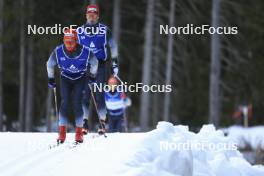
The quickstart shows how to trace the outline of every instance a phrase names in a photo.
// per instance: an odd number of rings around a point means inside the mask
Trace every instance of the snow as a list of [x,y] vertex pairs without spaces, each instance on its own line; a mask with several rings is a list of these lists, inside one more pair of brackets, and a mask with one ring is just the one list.
[[156,129],[146,133],[120,133],[108,134],[107,138],[101,137],[93,138],[94,134],[90,134],[86,135],[83,144],[71,149],[67,148],[74,139],[74,133],[67,134],[67,143],[61,146],[52,149],[48,149],[49,144],[51,144],[58,135],[54,133],[0,133],[0,176],[56,176],[61,175],[65,176],[78,175],[87,175],[100,176],[104,175],[111,176],[209,176],[259,176],[264,175],[264,167],[259,165],[255,166],[250,165],[236,148],[234,142],[229,138],[224,136],[223,132],[215,129],[213,125],[205,125],[197,134],[189,131],[188,127],[179,125],[175,126],[167,122],[159,122]]
[[232,126],[226,129],[223,129],[224,132],[227,133],[230,138],[237,143],[238,147],[243,149],[249,147],[255,150],[258,148],[264,150],[264,126],[258,126],[245,128],[241,126]]

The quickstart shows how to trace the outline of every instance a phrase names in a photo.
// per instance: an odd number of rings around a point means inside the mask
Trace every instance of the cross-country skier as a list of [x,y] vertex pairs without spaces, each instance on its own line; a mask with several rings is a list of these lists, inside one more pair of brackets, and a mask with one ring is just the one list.
[[58,143],[64,143],[66,136],[66,128],[68,120],[67,117],[71,94],[72,98],[73,109],[75,117],[75,141],[80,143],[83,142],[83,133],[82,135],[83,120],[82,97],[82,93],[87,77],[87,69],[94,75],[96,74],[96,68],[89,68],[89,59],[94,57],[92,53],[88,48],[84,46],[77,43],[77,31],[70,29],[64,30],[64,37],[63,42],[65,43],[56,47],[50,56],[47,62],[48,84],[49,88],[56,88],[54,73],[54,68],[57,64],[60,71],[60,85],[61,103],[59,111],[59,136],[57,140]]
[[122,127],[124,120],[124,112],[126,107],[131,106],[131,102],[130,98],[128,98],[122,90],[123,89],[118,89],[118,80],[113,76],[109,78],[108,83],[110,90],[104,92],[107,111],[109,128],[109,132],[122,132]]
[[[86,16],[87,22],[82,26],[78,28],[78,39],[79,43],[88,47],[93,51],[99,62],[97,75],[96,80],[96,84],[104,84],[106,80],[106,63],[108,59],[108,54],[110,50],[111,55],[112,71],[113,75],[117,75],[119,70],[118,65],[118,52],[117,45],[115,41],[112,36],[111,32],[107,26],[103,24],[98,22],[99,18],[99,9],[97,5],[87,5]],[[99,126],[98,133],[101,134],[105,134],[105,128],[106,112],[104,96],[103,92],[98,92],[97,90],[96,94],[96,98],[98,110],[98,114],[102,125]],[[90,93],[89,87],[86,85],[83,101],[84,117],[84,127],[83,131],[85,135],[88,131],[88,116],[89,114],[88,109]]]

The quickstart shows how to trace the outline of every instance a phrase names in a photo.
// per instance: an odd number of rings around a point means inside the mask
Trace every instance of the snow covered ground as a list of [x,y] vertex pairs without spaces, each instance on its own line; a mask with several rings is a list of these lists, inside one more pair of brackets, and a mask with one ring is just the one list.
[[226,134],[227,132],[228,137],[232,138],[238,145],[238,147],[243,149],[244,148],[249,147],[255,150],[260,147],[263,151],[264,149],[264,126],[258,126],[245,128],[241,126],[232,126],[228,128],[223,130]]
[[264,166],[253,166],[248,163],[237,150],[233,141],[229,138],[225,137],[222,131],[216,131],[214,127],[210,125],[204,126],[197,134],[190,132],[186,126],[175,126],[166,122],[160,122],[155,130],[145,133],[124,133],[108,134],[107,138],[102,137],[92,138],[93,134],[87,135],[83,144],[71,149],[69,147],[74,138],[74,134],[68,134],[67,139],[68,143],[52,149],[47,148],[58,135],[54,133],[0,133],[0,176],[56,176],[60,175],[67,176],[77,175],[106,176],[204,176],[260,176],[264,175]]

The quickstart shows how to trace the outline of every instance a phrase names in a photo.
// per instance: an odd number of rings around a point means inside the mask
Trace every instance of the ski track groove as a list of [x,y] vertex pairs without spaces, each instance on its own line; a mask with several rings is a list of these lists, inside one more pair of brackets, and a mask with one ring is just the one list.
[[[40,150],[33,153],[14,159],[17,161],[13,162],[9,162],[9,163],[1,167],[4,171],[2,174],[12,175],[16,176],[21,174],[22,173],[26,173],[20,171],[25,171],[30,168],[31,168],[33,163],[37,162],[41,163],[42,162],[41,160],[46,158],[56,156],[61,153],[64,153],[64,151],[62,147],[65,147],[63,146],[59,146],[57,147],[49,150],[47,147],[46,151]],[[17,169],[16,170],[12,170],[12,166],[15,164]],[[36,156],[36,153],[40,153],[38,154]],[[58,152],[59,151],[61,152]],[[2,168],[3,167],[5,168]]]
[[[72,145],[71,141],[61,145],[50,149],[49,150],[48,145],[46,149],[39,150],[39,149],[33,152],[28,152],[8,161],[0,166],[0,170],[4,171],[0,175],[7,176],[14,176],[21,175],[21,173],[26,176],[31,175],[36,172],[34,172],[34,171],[47,166],[47,163],[49,166],[51,161],[55,164],[58,164],[58,160],[62,160],[61,156],[69,154],[70,152],[71,151],[77,148],[78,148],[78,146],[71,148],[70,148]],[[94,134],[90,134],[92,135],[88,135],[84,138],[89,141],[100,137],[102,136],[97,136]],[[46,157],[51,158],[48,162],[42,162],[42,159],[48,158]],[[32,167],[32,164],[36,163],[36,162],[40,163],[36,166]],[[13,167],[15,163],[16,167],[16,170],[12,170],[12,165]],[[48,172],[52,172],[49,169]],[[47,175],[47,172],[43,174]]]
[[[55,151],[51,153],[49,152],[46,153],[48,154],[34,159],[28,162],[21,168],[17,169],[13,175],[15,176],[21,174],[19,173],[23,173],[23,175],[29,175],[28,172],[30,173],[37,173],[33,171],[39,171],[39,168],[43,168],[41,169],[44,170],[45,166],[52,164],[50,163],[55,163],[56,165],[59,163],[61,163],[57,161],[63,160],[63,155],[67,156],[67,154],[68,154],[71,149],[65,148],[69,146],[67,144],[66,146],[62,146],[62,148],[56,150],[56,153]],[[41,160],[47,158],[45,157],[49,157],[50,159],[51,160],[47,161],[42,162]],[[30,166],[36,162],[40,163],[32,168],[32,166]],[[46,172],[45,175],[47,175]],[[67,151],[68,149],[69,151]],[[41,174],[43,174],[42,172]],[[33,174],[29,174],[31,175]]]

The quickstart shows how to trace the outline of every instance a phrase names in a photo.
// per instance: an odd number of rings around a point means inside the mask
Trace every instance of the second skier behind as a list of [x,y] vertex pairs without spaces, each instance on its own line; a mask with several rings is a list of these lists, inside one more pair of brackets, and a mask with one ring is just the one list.
[[124,121],[124,115],[126,107],[131,106],[131,99],[127,97],[125,93],[121,90],[120,91],[118,87],[119,83],[118,80],[113,76],[111,77],[110,77],[108,81],[108,85],[110,88],[110,90],[104,92],[105,97],[105,101],[107,112],[108,118],[109,132],[122,132]]

